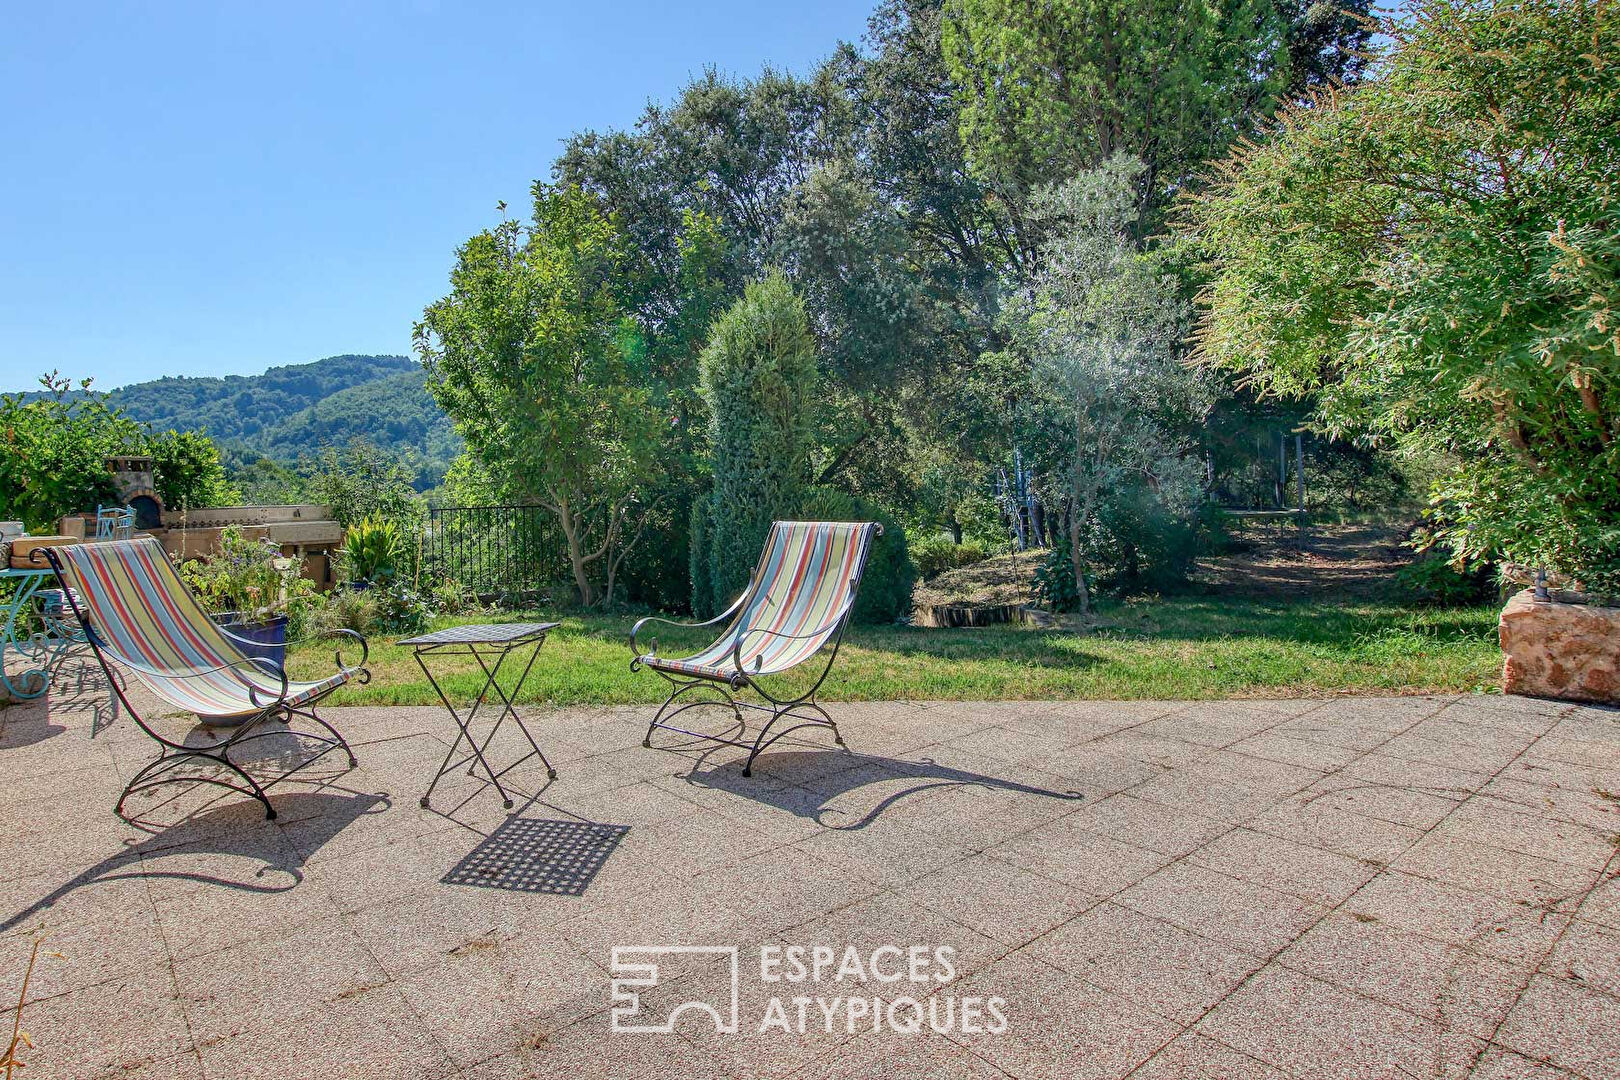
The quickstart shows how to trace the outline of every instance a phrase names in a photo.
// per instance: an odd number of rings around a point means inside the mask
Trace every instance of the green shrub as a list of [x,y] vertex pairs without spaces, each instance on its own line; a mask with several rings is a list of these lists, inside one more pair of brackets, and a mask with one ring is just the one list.
[[369,590],[375,594],[375,612],[368,633],[394,635],[412,635],[425,631],[429,618],[435,613],[431,598],[415,591],[403,581],[395,581],[382,588]]
[[[1053,544],[1034,573],[1034,589],[1039,603],[1054,612],[1065,612],[1077,610],[1080,605],[1080,597],[1075,581],[1069,550],[1066,542]],[[1088,579],[1088,586],[1094,585]]]
[[689,539],[689,559],[691,590],[691,603],[693,614],[700,619],[711,618],[717,611],[712,577],[713,539],[710,523],[711,503],[708,493],[703,493],[692,503]]
[[926,580],[946,571],[974,564],[988,557],[989,551],[983,543],[966,539],[959,545],[946,536],[933,535],[908,543],[910,555],[920,577]]
[[792,518],[804,501],[812,435],[816,368],[814,345],[804,304],[780,272],[747,286],[744,296],[716,322],[710,342],[700,360],[701,390],[709,409],[714,478],[710,514],[710,572],[714,611],[725,607],[747,585],[772,520]]
[[835,489],[816,488],[811,490],[800,517],[805,520],[834,521],[878,521],[885,531],[875,541],[869,554],[853,614],[854,621],[862,623],[890,623],[910,611],[916,572],[909,553],[904,529],[893,516],[866,500]]
[[345,629],[364,634],[368,634],[375,623],[377,614],[377,602],[371,590],[339,589],[326,595],[308,609],[305,622],[308,631],[315,635],[338,629]]
[[390,582],[397,576],[403,543],[400,528],[392,522],[372,515],[347,527],[341,557],[341,567],[344,575],[349,581],[382,584]]
[[442,606],[438,596],[418,593],[403,581],[396,581],[370,588],[342,588],[315,598],[307,606],[300,620],[298,637],[341,629],[351,630],[366,636],[403,636],[422,632]]
[[1487,563],[1461,569],[1451,560],[1437,554],[1430,554],[1401,568],[1395,575],[1396,583],[1405,598],[1421,604],[1444,607],[1476,605],[1496,599],[1495,574]]
[[1095,529],[1086,542],[1102,590],[1115,593],[1171,590],[1185,585],[1201,545],[1202,515],[1196,507],[1191,515],[1169,507],[1146,485],[1129,485],[1107,494],[1097,512]]

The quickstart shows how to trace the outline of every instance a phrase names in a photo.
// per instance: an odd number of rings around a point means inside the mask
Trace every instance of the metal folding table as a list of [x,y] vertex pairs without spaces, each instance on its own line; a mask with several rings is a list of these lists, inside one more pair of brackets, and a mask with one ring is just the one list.
[[[518,766],[537,756],[546,767],[552,780],[557,774],[516,711],[512,700],[518,696],[549,631],[560,625],[554,622],[535,623],[477,624],[457,626],[402,640],[397,644],[414,647],[414,657],[458,727],[457,735],[419,804],[426,809],[439,780],[451,771],[467,766],[468,775],[476,777],[480,766],[490,785],[501,795],[504,808],[511,809],[515,803],[499,779]],[[427,664],[427,658],[436,656],[472,656],[486,677],[482,688],[464,713],[457,710]],[[490,766],[486,754],[498,730],[508,717],[515,723],[532,749],[497,772]],[[492,690],[502,706],[487,734],[479,741],[471,728]],[[526,646],[530,649],[519,676],[510,693],[502,688],[497,678],[508,657],[521,653]],[[465,756],[455,759],[464,739],[469,749]]]

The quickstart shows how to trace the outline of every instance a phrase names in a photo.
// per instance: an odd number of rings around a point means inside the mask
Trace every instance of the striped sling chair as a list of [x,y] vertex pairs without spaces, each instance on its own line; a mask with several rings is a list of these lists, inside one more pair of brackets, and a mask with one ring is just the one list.
[[[264,805],[267,820],[277,817],[264,789],[312,764],[331,750],[343,750],[352,768],[357,762],[345,739],[315,712],[317,702],[348,681],[368,682],[366,642],[349,629],[333,632],[358,644],[361,654],[359,664],[347,666],[339,649],[336,673],[318,681],[291,681],[282,666],[251,653],[256,643],[243,641],[214,624],[180,578],[156,538],[141,538],[61,546],[43,549],[63,585],[64,594],[122,705],[140,728],[161,745],[160,755],[129,780],[114,809],[121,818],[129,796],[168,783],[207,783],[252,796]],[[296,715],[318,724],[325,734],[293,731],[294,736],[313,745],[292,768],[266,781],[257,780],[230,756],[232,751],[256,739],[275,736],[285,739]],[[119,673],[127,673],[166,704],[195,716],[223,739],[205,742],[165,734],[132,706]],[[285,718],[288,729],[267,722]]]
[[[792,731],[805,727],[829,727],[838,746],[845,745],[832,718],[814,699],[832,667],[859,588],[861,576],[874,538],[883,532],[880,523],[775,522],[770,531],[760,561],[746,590],[728,610],[707,622],[683,623],[657,617],[641,618],[630,631],[631,671],[647,666],[671,683],[671,692],[651,722],[643,746],[650,746],[654,730],[661,729],[750,750],[742,774],[750,776],[754,761],[765,748]],[[644,652],[637,642],[642,629],[652,622],[687,628],[727,623],[726,629],[711,646],[692,656],[672,660],[658,656],[656,638]],[[737,722],[737,738],[691,731],[669,724],[678,713],[703,706],[729,706]],[[806,692],[780,698],[766,688],[764,677],[777,675],[808,662],[830,642],[826,663]],[[768,714],[755,737],[748,741],[744,708]],[[758,694],[766,704],[747,702],[737,695],[746,688]]]

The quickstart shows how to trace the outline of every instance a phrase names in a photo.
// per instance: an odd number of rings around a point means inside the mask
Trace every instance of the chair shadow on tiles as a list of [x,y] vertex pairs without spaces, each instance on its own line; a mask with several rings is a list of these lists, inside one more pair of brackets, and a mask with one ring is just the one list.
[[[899,759],[845,751],[789,750],[759,758],[753,778],[742,776],[740,759],[711,764],[710,753],[695,760],[691,771],[679,777],[692,784],[741,796],[808,818],[830,829],[853,830],[867,827],[897,803],[946,788],[975,788],[1078,803],[1087,796],[1075,790],[1061,791],[940,764],[925,758]],[[906,785],[881,797],[872,807],[846,821],[835,821],[849,812],[833,804],[843,796],[858,796],[862,788],[891,780]],[[829,758],[847,761],[847,767],[827,769]]]
[[583,894],[629,831],[629,826],[577,821],[529,818],[514,815],[505,820],[442,878],[442,883],[533,893],[576,896]]
[[283,819],[297,829],[298,844],[290,843],[280,827],[266,826],[258,802],[224,798],[137,842],[126,842],[118,851],[35,899],[17,912],[0,918],[0,933],[26,924],[78,889],[120,879],[169,879],[243,892],[265,894],[286,892],[304,883],[303,865],[313,853],[363,816],[385,813],[392,804],[387,796],[331,787],[318,791],[288,791],[275,797]]

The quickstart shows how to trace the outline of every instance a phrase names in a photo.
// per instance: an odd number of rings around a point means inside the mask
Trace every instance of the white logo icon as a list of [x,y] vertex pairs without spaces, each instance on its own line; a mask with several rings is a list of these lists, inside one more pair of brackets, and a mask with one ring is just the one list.
[[[714,1020],[716,1031],[721,1034],[736,1034],[739,1026],[739,979],[738,952],[736,946],[614,946],[611,951],[610,973],[612,977],[612,1031],[628,1033],[672,1033],[679,1016],[690,1010],[707,1013]],[[714,955],[724,957],[729,969],[730,985],[730,1001],[724,1008],[712,1002],[689,1000],[673,1007],[661,1023],[635,1023],[642,1018],[639,991],[658,986],[660,974],[657,957],[682,954]]]

